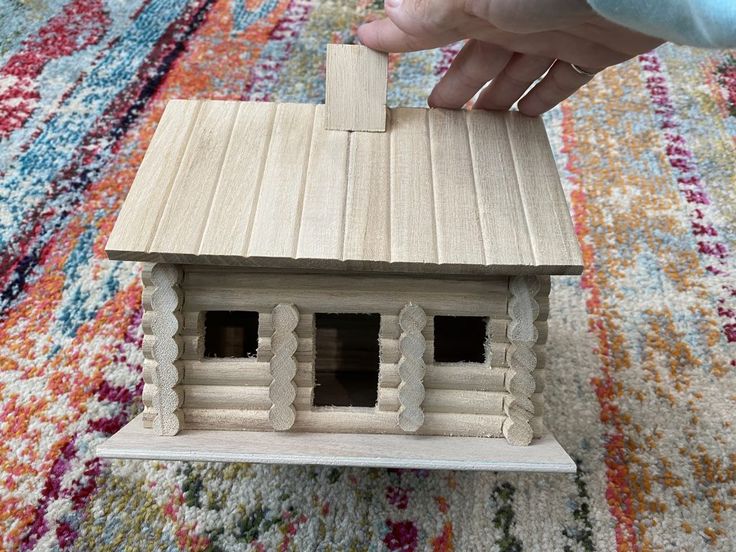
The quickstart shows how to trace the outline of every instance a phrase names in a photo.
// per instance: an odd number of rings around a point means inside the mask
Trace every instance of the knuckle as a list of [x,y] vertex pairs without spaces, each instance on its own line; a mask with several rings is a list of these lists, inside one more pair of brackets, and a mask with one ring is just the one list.
[[467,67],[462,67],[457,70],[453,76],[456,83],[464,88],[476,88],[487,82],[486,78]]

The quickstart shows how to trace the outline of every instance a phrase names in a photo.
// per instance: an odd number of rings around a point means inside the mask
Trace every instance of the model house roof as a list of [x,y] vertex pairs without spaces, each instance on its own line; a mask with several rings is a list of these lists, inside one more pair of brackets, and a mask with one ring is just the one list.
[[324,105],[222,101],[173,101],[167,106],[107,244],[110,259],[184,263],[201,263],[306,270],[353,270],[467,274],[581,273],[581,255],[542,120],[513,113],[412,108],[387,109],[386,132],[356,132],[326,129]]

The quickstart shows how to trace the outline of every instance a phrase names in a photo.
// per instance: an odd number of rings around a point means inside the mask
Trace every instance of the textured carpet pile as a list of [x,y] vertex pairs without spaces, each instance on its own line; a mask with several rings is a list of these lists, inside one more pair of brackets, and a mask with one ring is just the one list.
[[[46,2],[0,0],[0,550],[425,550],[448,551],[734,550],[736,539],[736,133],[736,60],[733,54],[667,46],[604,73],[545,119],[587,265],[583,278],[560,278],[554,281],[548,355],[548,425],[579,464],[578,475],[533,475],[277,466],[101,461],[93,449],[141,409],[141,291],[137,265],[108,262],[102,249],[167,98],[205,98],[322,102],[324,44],[353,40],[357,23],[382,9],[380,3],[283,0],[50,0]],[[419,105],[457,52],[457,47],[391,57],[390,105]]]

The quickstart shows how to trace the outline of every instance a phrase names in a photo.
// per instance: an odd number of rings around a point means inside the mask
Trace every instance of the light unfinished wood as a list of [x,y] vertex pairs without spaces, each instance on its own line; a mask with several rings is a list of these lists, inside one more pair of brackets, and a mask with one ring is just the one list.
[[509,287],[511,294],[508,304],[508,308],[510,321],[507,327],[507,339],[512,343],[534,344],[538,340],[539,332],[535,324],[539,314],[539,305],[536,300],[536,296],[540,288],[539,280],[534,276],[516,276],[510,279]]
[[391,241],[391,257],[422,263],[434,263],[438,261],[431,157],[427,109],[400,108],[392,110],[391,125],[390,180],[397,185],[391,185],[391,212],[398,215],[391,217],[390,237]]
[[[383,412],[373,408],[341,407],[320,407],[307,411],[300,411],[290,431],[314,431],[338,433],[406,433],[397,423],[396,412]],[[445,435],[487,437],[501,437],[503,424],[506,416],[462,414],[426,413],[422,427],[417,430],[416,435]],[[184,408],[185,426],[189,429],[203,429],[215,427],[222,429],[264,431],[271,428],[267,412],[256,410],[225,410]]]
[[222,165],[227,151],[231,144],[231,135],[239,105],[237,101],[226,102],[203,102],[192,130],[190,139],[173,183],[150,247],[151,252],[185,253],[194,251],[198,252],[205,227],[210,215],[210,207],[214,193],[222,174]]
[[200,312],[182,312],[182,327],[179,333],[184,336],[203,336],[205,328],[204,323],[205,320],[204,313]]
[[[272,379],[269,363],[246,359],[207,359],[203,360],[186,360],[182,362],[184,369],[183,382],[187,385],[199,385],[253,387],[269,386]],[[297,363],[297,372],[293,381],[300,387],[309,387],[313,386],[311,373],[312,369],[310,363]]]
[[[312,362],[314,351],[312,338],[303,338],[297,337],[297,347],[294,354],[298,362]],[[257,357],[257,360],[261,362],[269,362],[272,357],[272,337],[259,337]]]
[[326,113],[325,128],[333,130],[381,132],[386,131],[386,103],[388,60],[387,54],[375,51],[359,45],[327,44],[325,93]]
[[185,288],[212,287],[237,288],[263,290],[272,289],[285,290],[296,286],[305,291],[323,291],[328,287],[336,292],[345,291],[370,291],[378,289],[401,293],[416,291],[449,295],[464,294],[479,296],[486,294],[501,294],[505,296],[508,292],[508,277],[502,276],[486,277],[478,279],[437,277],[425,278],[391,275],[383,275],[316,273],[293,274],[274,271],[252,271],[248,269],[230,267],[185,265],[183,269],[185,274],[183,284]]
[[425,396],[423,381],[426,368],[423,358],[426,347],[426,341],[422,333],[426,325],[427,318],[423,309],[419,305],[405,305],[399,314],[399,325],[402,331],[399,341],[400,356],[397,366],[401,381],[397,389],[397,393],[399,401],[398,416],[398,424],[405,432],[415,432],[424,424],[424,414],[422,406]]
[[[504,415],[504,397],[508,396],[507,392],[467,390],[425,388],[423,400],[421,404],[422,411],[426,413],[432,413],[492,415]],[[401,406],[398,388],[380,388],[381,400],[378,405],[379,410],[397,412]]]
[[[379,341],[380,357],[381,363],[390,364],[398,364],[402,355],[400,339],[393,339],[381,338]],[[427,340],[422,335],[423,341],[423,348],[422,361],[426,364],[433,363],[433,344],[431,340]]]
[[[505,296],[498,294],[490,294],[479,298],[471,295],[448,293],[441,294],[427,293],[422,290],[399,292],[388,290],[365,291],[333,290],[301,290],[297,287],[289,289],[270,288],[256,289],[205,287],[201,288],[185,288],[186,300],[183,308],[187,311],[230,310],[264,311],[281,301],[298,304],[302,313],[308,314],[320,312],[369,313],[394,312],[403,305],[413,300],[422,303],[428,315],[443,314],[458,316],[462,315],[469,316],[501,317],[505,315]],[[542,337],[540,327],[540,342]]]
[[268,154],[261,179],[259,195],[247,250],[242,253],[251,258],[266,257],[293,257],[296,253],[296,243],[301,222],[304,189],[316,106],[303,104],[278,104],[273,124]]
[[490,264],[508,262],[529,266],[534,265],[534,254],[519,187],[517,173],[504,119],[495,113],[479,110],[473,110],[466,113],[470,148],[475,182],[481,184],[476,187],[486,263]]
[[[314,359],[314,316],[311,314],[300,314],[298,323],[294,331],[297,336],[297,348],[294,354],[297,363],[313,363]],[[261,362],[269,362],[272,357],[272,336],[274,329],[272,320],[272,316],[270,312],[262,312],[259,316],[257,360]]]
[[269,363],[272,381],[269,387],[269,396],[272,402],[269,412],[269,420],[273,429],[279,431],[287,430],[292,427],[296,418],[296,412],[293,404],[297,393],[297,387],[294,381],[297,371],[297,362],[295,356],[298,345],[298,338],[295,330],[300,320],[299,311],[291,304],[279,304],[273,309],[272,316],[273,333],[271,341],[272,345],[272,357]]
[[[311,339],[314,332],[314,314],[300,314],[299,320],[295,330],[300,339]],[[272,312],[263,312],[259,314],[259,319],[258,336],[261,338],[271,338],[273,331]]]
[[166,206],[172,185],[183,157],[202,104],[198,101],[170,100],[166,107],[125,201],[106,245],[106,251],[113,256],[117,253],[124,257],[129,251],[147,251],[157,227],[163,210]]
[[180,461],[252,462],[302,465],[315,464],[338,466],[506,471],[525,472],[555,472],[574,473],[578,468],[551,434],[547,433],[527,447],[512,447],[502,439],[480,439],[467,437],[307,433],[247,432],[231,432],[225,439],[221,430],[184,430],[174,440],[153,435],[142,427],[142,416],[138,416],[115,435],[97,447],[96,454],[104,458],[150,459]]
[[514,164],[531,240],[536,265],[553,267],[557,262],[570,266],[582,266],[582,255],[575,234],[564,193],[559,183],[559,176],[541,118],[526,117],[518,113],[504,113],[514,160]]
[[[194,409],[237,410],[267,410],[272,406],[268,386],[204,385],[190,385],[185,383],[179,387],[184,398],[183,407]],[[504,391],[487,391],[444,389],[431,389],[425,389],[425,396],[420,408],[425,412],[472,414],[485,415],[504,415],[509,407],[513,409],[513,397]],[[380,393],[383,400],[377,406],[379,411],[398,412],[401,405],[397,388],[381,388]],[[298,386],[294,406],[297,411],[312,410],[312,392],[310,387]],[[538,392],[532,395],[532,401],[535,417],[544,413],[544,401],[542,393]],[[157,386],[151,384],[144,387],[142,398],[144,404],[152,403]],[[503,403],[506,397],[508,404]]]
[[[426,389],[472,390],[487,391],[505,391],[504,385],[507,369],[503,368],[488,367],[480,364],[466,364],[459,363],[450,365],[437,364],[427,365],[423,383]],[[379,387],[396,388],[400,382],[400,378],[396,364],[381,364],[379,375]]]
[[[261,410],[267,411],[273,405],[269,395],[269,386],[223,386],[206,384],[206,385],[185,385],[180,386],[184,397],[183,408],[195,408]],[[311,409],[311,389],[307,387],[297,387],[293,404],[296,410]],[[145,392],[143,398],[145,404]]]
[[297,258],[326,259],[342,257],[348,172],[347,171],[351,134],[347,132],[336,132],[325,129],[325,106],[317,105],[311,141],[310,159],[306,175],[303,207],[298,238]]
[[478,200],[464,112],[459,117],[451,111],[432,109],[428,115],[430,140],[438,257],[441,263],[468,262],[485,266],[483,239],[478,208]]
[[203,335],[184,335],[179,338],[181,343],[182,351],[180,358],[184,360],[198,360],[203,358],[205,347],[205,340]]
[[247,226],[243,229],[243,221],[252,221],[260,194],[261,182],[273,132],[277,104],[253,102],[240,102],[234,124],[230,144],[223,161],[219,180],[213,197],[199,249],[199,254],[204,256],[215,255],[238,255],[245,251],[249,240],[251,227]]
[[[385,55],[369,58],[366,68],[349,60],[376,54],[359,47],[330,47],[326,106],[211,101],[177,102],[168,107],[151,147],[161,163],[144,161],[120,220],[139,227],[114,229],[109,249],[112,256],[157,262],[144,270],[144,423],[172,436],[184,426],[305,431],[417,433],[505,437],[510,444],[526,445],[544,433],[543,367],[550,273],[579,273],[582,259],[543,124],[517,114],[397,108],[384,132],[374,132],[368,119],[385,121]],[[380,314],[378,396],[372,408],[315,407],[315,312],[374,313]],[[259,312],[258,356],[231,363],[204,358],[204,316],[208,310],[246,310]],[[435,315],[484,317],[488,321],[483,362],[434,364]],[[360,358],[341,355],[339,327],[319,336],[320,370],[336,370]],[[350,402],[373,405],[375,380],[368,383],[365,366],[360,365],[368,399],[360,402],[352,389]],[[336,89],[339,79],[359,88],[356,94]],[[317,379],[325,391],[345,383]],[[360,83],[362,78],[383,88],[381,95]],[[383,63],[378,80],[374,69]]]
[[180,347],[176,340],[182,320],[179,310],[181,305],[181,296],[177,288],[183,275],[179,267],[168,264],[157,264],[144,271],[143,276],[144,285],[152,289],[150,306],[153,318],[150,324],[151,335],[144,340],[151,344],[144,352],[149,368],[153,388],[150,403],[154,414],[153,428],[160,435],[172,436],[178,433],[182,425],[182,414],[180,408],[183,398],[179,385],[181,378],[181,368],[178,363]]
[[[402,332],[399,322],[399,315],[382,314],[381,319],[379,333],[379,338],[392,339],[399,339]],[[426,339],[428,337],[431,339],[433,335],[434,327],[433,317],[426,317],[426,322],[422,332]]]
[[[318,270],[457,275],[581,273],[581,257],[542,123],[511,115],[444,110],[397,109],[386,133],[328,131],[321,127],[324,109],[309,105],[200,101],[172,104],[152,143],[152,153],[166,156],[159,167],[145,161],[120,216],[120,228],[114,229],[108,248],[110,258],[173,263],[209,263],[295,271]],[[534,258],[529,261],[523,237],[526,231]]]
[[352,133],[350,141],[350,153],[348,162],[347,191],[345,211],[344,240],[342,255],[345,260],[377,260],[390,258],[390,233],[391,215],[389,167],[390,133]]
[[534,439],[539,439],[543,437],[549,433],[546,427],[542,416],[535,416],[530,422],[533,432]]
[[536,384],[533,378],[533,372],[536,367],[536,357],[533,348],[539,336],[535,321],[540,310],[535,298],[541,287],[537,276],[515,276],[510,279],[509,288],[511,295],[508,305],[510,319],[507,329],[507,335],[510,345],[507,357],[509,364],[509,376],[506,383],[511,395],[504,405],[507,418],[503,426],[503,434],[511,445],[528,445],[535,434],[529,422],[535,413],[532,395]]

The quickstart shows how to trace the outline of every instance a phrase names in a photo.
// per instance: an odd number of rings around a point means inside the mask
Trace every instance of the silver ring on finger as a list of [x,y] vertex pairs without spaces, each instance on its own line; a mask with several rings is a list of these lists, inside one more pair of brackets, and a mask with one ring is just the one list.
[[591,72],[584,69],[573,63],[569,63],[569,64],[574,71],[579,74],[588,77],[593,77],[597,74],[595,72]]

